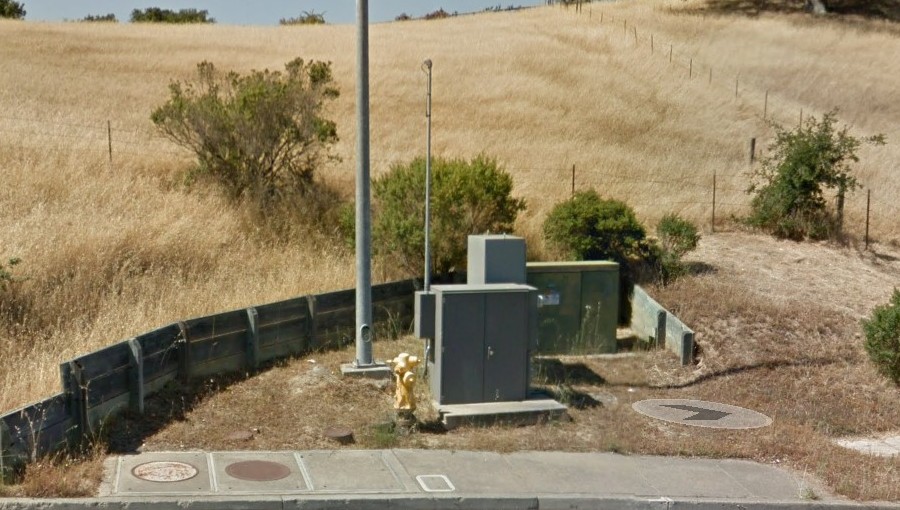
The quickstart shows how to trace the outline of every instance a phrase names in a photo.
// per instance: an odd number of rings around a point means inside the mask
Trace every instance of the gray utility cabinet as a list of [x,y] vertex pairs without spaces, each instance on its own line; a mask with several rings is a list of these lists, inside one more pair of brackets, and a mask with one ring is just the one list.
[[526,284],[526,246],[524,238],[502,234],[500,235],[468,235],[467,254],[467,283],[471,285],[507,283]]
[[529,365],[531,351],[537,347],[537,293],[534,287],[518,284],[485,284],[481,285],[433,285],[436,306],[434,363],[429,363],[431,391],[434,398],[441,405],[505,401],[521,401],[526,399],[530,380]]

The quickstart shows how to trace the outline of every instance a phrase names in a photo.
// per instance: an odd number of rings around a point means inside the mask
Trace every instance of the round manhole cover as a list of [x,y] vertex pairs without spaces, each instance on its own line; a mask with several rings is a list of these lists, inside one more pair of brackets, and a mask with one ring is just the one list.
[[720,403],[697,400],[675,399],[650,399],[636,402],[632,404],[633,410],[650,417],[679,424],[704,427],[730,429],[748,429],[768,426],[772,423],[772,419],[755,411],[735,406]]
[[172,461],[157,461],[141,464],[132,469],[132,474],[136,477],[146,481],[166,483],[177,482],[188,480],[196,476],[198,472],[197,468],[187,463]]
[[291,474],[291,469],[282,464],[268,461],[243,461],[230,464],[226,467],[225,472],[230,476],[237,479],[248,481],[275,481],[285,478]]

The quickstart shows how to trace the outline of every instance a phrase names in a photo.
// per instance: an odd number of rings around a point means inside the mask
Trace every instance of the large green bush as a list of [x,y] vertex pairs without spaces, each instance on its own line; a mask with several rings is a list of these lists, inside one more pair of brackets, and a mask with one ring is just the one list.
[[26,12],[22,3],[11,0],[0,0],[0,18],[17,19],[24,19]]
[[194,153],[198,162],[198,173],[213,178],[235,201],[253,197],[263,206],[286,196],[294,197],[311,189],[314,172],[330,155],[329,149],[338,140],[335,123],[323,116],[325,102],[338,97],[329,63],[296,59],[285,65],[285,72],[254,71],[244,76],[234,72],[222,73],[207,61],[198,65],[196,78],[192,81],[171,83],[169,100],[152,113],[152,121],[165,136]]
[[544,238],[565,257],[574,260],[612,260],[626,266],[643,258],[646,250],[646,232],[633,211],[626,203],[618,200],[601,198],[593,189],[577,193],[571,198],[556,205],[545,221],[543,228]]
[[[754,175],[754,181],[748,192],[754,195],[751,204],[750,223],[779,237],[800,240],[808,238],[821,239],[840,236],[845,196],[860,185],[852,174],[852,163],[858,162],[857,150],[862,143],[884,144],[884,138],[880,135],[860,139],[850,135],[848,126],[837,130],[836,110],[824,115],[820,121],[810,116],[803,125],[789,130],[775,124],[776,138],[769,148],[770,155],[763,159],[761,167]],[[825,190],[834,190],[836,203],[833,209],[828,207]]]
[[862,321],[866,337],[865,347],[870,357],[880,372],[892,380],[896,384],[900,385],[900,290],[895,289],[889,304],[874,308],[871,319]]
[[[431,243],[433,269],[438,274],[464,269],[466,261],[467,239],[469,234],[504,233],[512,231],[518,212],[526,208],[523,200],[512,197],[513,182],[511,176],[492,158],[480,156],[471,160],[435,158],[432,163]],[[373,242],[376,253],[391,260],[392,264],[413,275],[421,275],[424,271],[424,230],[425,158],[418,158],[409,163],[393,166],[388,173],[373,182],[374,207]]]

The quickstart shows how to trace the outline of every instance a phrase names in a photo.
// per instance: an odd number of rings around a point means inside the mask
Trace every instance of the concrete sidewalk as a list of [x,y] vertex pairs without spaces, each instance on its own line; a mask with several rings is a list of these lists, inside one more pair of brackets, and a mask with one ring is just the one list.
[[87,500],[0,500],[0,509],[141,508],[253,509],[386,508],[425,509],[581,509],[640,510],[752,508],[880,508],[900,510],[898,504],[854,504],[838,500],[814,488],[787,470],[746,461],[631,456],[603,453],[524,452],[508,454],[430,450],[335,450],[295,452],[163,452],[110,458],[107,479],[99,498]]

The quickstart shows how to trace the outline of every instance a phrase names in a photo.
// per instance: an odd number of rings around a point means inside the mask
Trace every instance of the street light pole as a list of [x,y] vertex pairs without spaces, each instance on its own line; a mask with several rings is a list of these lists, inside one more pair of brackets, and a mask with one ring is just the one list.
[[427,121],[426,152],[425,200],[425,258],[424,281],[424,290],[426,293],[430,292],[431,276],[430,214],[431,202],[431,121],[432,79],[432,60],[426,59],[423,63],[423,69],[427,75],[426,116]]
[[368,0],[357,0],[357,59],[358,63],[357,82],[357,109],[358,127],[357,154],[355,235],[357,280],[356,285],[356,358],[355,363],[357,367],[373,366],[372,340],[373,332],[371,328],[372,318],[371,289],[371,224],[370,201],[370,154],[369,123],[369,66],[368,43]]

